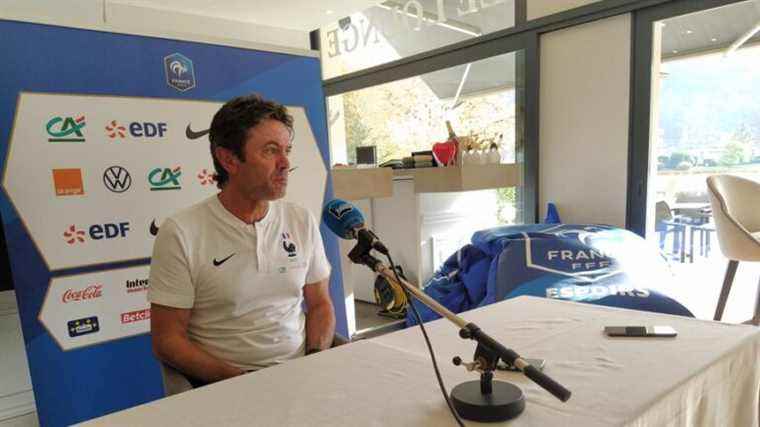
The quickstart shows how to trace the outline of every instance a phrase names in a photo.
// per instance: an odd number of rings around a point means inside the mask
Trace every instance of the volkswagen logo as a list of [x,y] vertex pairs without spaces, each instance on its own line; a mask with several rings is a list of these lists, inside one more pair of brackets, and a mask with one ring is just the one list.
[[104,171],[103,178],[104,185],[111,191],[117,193],[122,193],[129,189],[132,183],[132,179],[129,173],[125,168],[118,166],[111,166]]

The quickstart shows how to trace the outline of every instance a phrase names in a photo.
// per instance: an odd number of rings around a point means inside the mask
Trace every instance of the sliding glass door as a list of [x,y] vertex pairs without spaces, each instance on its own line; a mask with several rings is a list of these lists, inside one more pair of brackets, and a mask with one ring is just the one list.
[[[675,276],[673,293],[700,318],[713,318],[728,262],[719,247],[706,184],[707,176],[729,174],[760,182],[760,88],[758,77],[760,66],[760,0],[735,1],[675,2],[638,12],[636,16],[635,72],[631,174],[629,182],[628,225],[655,243],[670,262]],[[736,322],[746,320],[753,312],[760,267],[757,263],[744,263],[738,270],[723,319]]]

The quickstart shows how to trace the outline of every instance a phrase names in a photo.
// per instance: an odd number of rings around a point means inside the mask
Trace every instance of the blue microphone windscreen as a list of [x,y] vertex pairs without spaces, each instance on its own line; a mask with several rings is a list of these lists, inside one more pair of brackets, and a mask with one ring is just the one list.
[[361,226],[364,224],[364,217],[360,210],[352,204],[346,201],[339,199],[333,199],[324,206],[322,216],[323,220],[329,229],[341,238],[348,239],[352,238],[352,230]]

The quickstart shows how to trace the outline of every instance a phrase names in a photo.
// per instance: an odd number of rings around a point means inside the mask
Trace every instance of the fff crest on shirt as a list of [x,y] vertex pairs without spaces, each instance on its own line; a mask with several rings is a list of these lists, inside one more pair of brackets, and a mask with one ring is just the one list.
[[290,234],[287,232],[281,233],[282,239],[282,246],[283,250],[287,253],[288,258],[292,260],[297,256],[297,249],[296,245],[293,241]]

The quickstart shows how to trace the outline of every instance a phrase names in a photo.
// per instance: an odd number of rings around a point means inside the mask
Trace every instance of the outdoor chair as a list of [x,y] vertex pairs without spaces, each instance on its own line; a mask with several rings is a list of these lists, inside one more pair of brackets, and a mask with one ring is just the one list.
[[[729,259],[728,265],[715,314],[714,320],[721,320],[739,261],[760,262],[760,183],[731,175],[715,175],[707,178],[707,184],[720,248],[725,257]],[[760,324],[760,280],[758,284],[755,309],[753,318],[748,322],[756,325]]]

